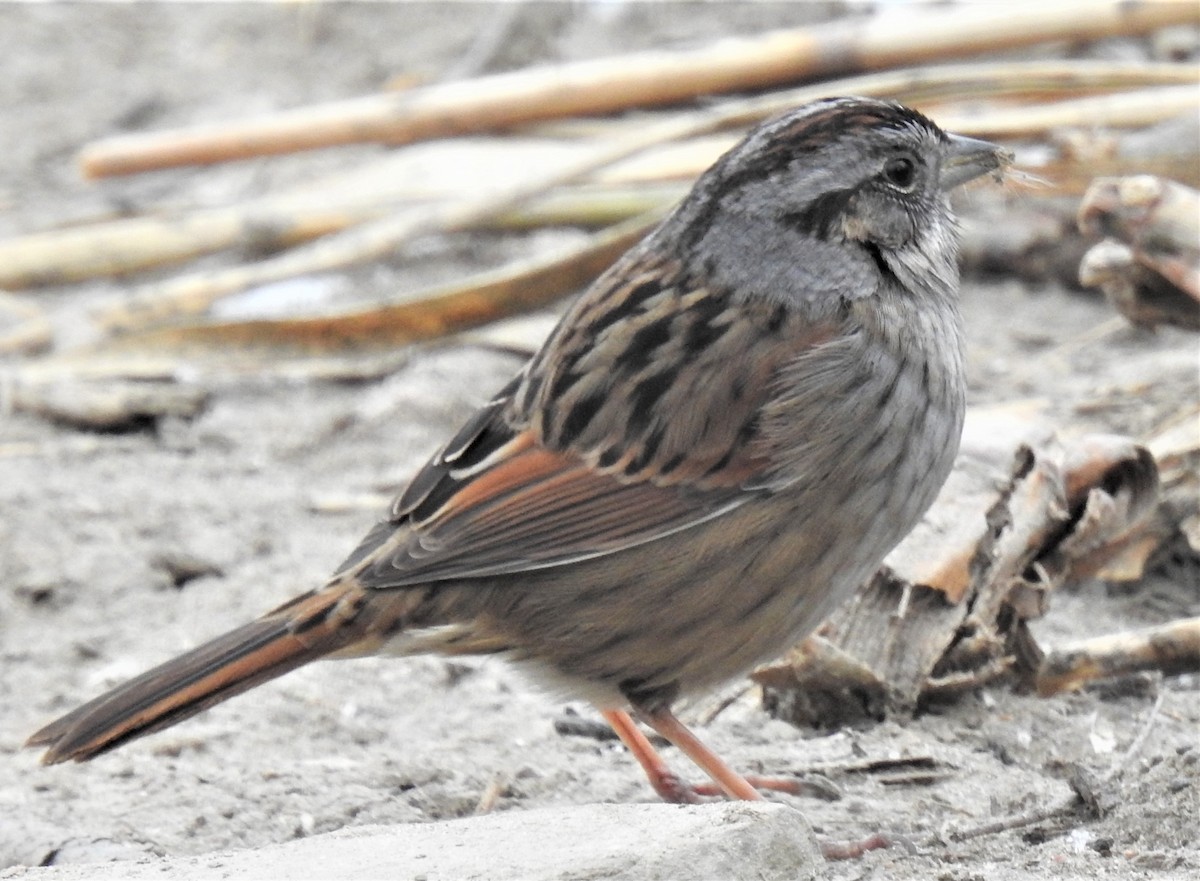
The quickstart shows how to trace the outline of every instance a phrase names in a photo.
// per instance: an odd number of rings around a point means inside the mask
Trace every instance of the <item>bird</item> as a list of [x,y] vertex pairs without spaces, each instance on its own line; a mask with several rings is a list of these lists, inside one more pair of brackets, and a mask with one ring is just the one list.
[[[999,178],[1010,157],[993,143],[944,132],[925,115],[893,101],[842,96],[804,105],[758,125],[713,165],[663,221],[580,294],[533,357],[433,455],[326,583],[89,701],[31,735],[26,746],[44,748],[43,763],[89,760],[317,659],[426,653],[505,656],[545,688],[591,702],[621,738],[663,800],[690,803],[708,795],[756,801],[772,782],[742,776],[703,743],[673,712],[677,701],[719,687],[804,638],[865,581],[928,508],[951,469],[961,435],[966,391],[955,221],[946,194],[957,186],[989,174]],[[637,722],[677,745],[713,782],[690,785],[668,767]]]

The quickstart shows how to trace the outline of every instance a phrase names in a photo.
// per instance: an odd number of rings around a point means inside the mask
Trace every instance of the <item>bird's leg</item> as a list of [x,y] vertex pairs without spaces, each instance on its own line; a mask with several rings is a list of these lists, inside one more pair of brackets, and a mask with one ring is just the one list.
[[653,789],[666,802],[679,804],[696,803],[700,800],[695,790],[670,770],[649,740],[641,731],[627,712],[619,710],[601,710],[602,715],[644,770]]
[[[672,803],[697,803],[704,797],[728,797],[738,799],[747,799],[742,793],[747,790],[735,783],[737,794],[732,796],[705,764],[696,763],[710,773],[717,783],[687,784],[669,768],[652,744],[638,728],[628,713],[616,710],[601,710],[602,715],[645,771],[653,788],[663,800]],[[760,792],[773,791],[798,796],[810,796],[827,800],[836,800],[841,795],[829,783],[816,783],[793,777],[776,778],[753,775],[739,775],[699,742],[672,714],[670,719],[702,753],[713,760],[727,783],[739,780],[756,790],[755,798],[761,798]],[[656,728],[665,738],[666,734],[662,729]]]
[[664,801],[675,803],[697,803],[702,796],[723,795],[735,800],[762,800],[761,796],[752,784],[727,765],[692,734],[669,710],[639,711],[639,716],[658,733],[678,747],[713,779],[717,787],[703,785],[692,787],[671,771],[645,735],[640,731],[628,713],[620,710],[601,710],[603,716],[645,771],[653,788]]
[[[749,781],[726,764],[722,759],[706,746],[666,708],[662,707],[652,710],[637,710],[639,717],[659,734],[678,748],[709,776],[725,796],[732,800],[761,801],[763,797]],[[699,788],[694,788],[693,793],[701,794]]]
[[[692,760],[712,777],[716,785],[689,785],[671,771],[649,740],[638,728],[628,712],[617,710],[601,710],[601,714],[644,769],[653,788],[664,801],[671,803],[699,803],[702,796],[724,795],[733,800],[763,800],[759,790],[772,790],[797,794],[805,789],[805,783],[795,780],[741,776],[704,745],[668,710],[647,711],[639,710],[638,715],[657,732],[685,752]],[[877,833],[859,841],[818,843],[825,860],[849,860],[861,858],[867,851],[890,847],[895,841],[890,837]]]

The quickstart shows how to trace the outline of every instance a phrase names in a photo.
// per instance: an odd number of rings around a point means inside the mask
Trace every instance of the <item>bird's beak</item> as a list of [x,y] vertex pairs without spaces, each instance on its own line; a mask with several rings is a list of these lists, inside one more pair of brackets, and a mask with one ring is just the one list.
[[947,134],[947,142],[944,146],[940,175],[940,185],[942,190],[947,191],[987,173],[1001,170],[1011,164],[1012,156],[1009,151],[989,142],[953,134]]

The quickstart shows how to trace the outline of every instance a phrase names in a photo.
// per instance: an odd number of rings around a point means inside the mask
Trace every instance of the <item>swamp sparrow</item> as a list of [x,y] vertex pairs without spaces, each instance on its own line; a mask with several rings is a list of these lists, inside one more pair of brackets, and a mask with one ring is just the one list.
[[[425,652],[506,655],[558,689],[594,702],[642,764],[660,796],[680,802],[717,789],[732,798],[759,798],[757,789],[701,744],[670,712],[677,697],[718,686],[801,640],[858,587],[920,518],[945,480],[958,447],[965,396],[955,225],[944,195],[952,187],[1003,167],[1004,153],[989,143],[944,133],[922,115],[893,102],[841,97],[810,104],[759,126],[707,171],[673,213],[584,292],[531,361],[430,460],[328,583],[97,698],[36,732],[28,744],[48,747],[43,761],[86,760],[318,658]],[[630,712],[679,747],[710,775],[717,787],[688,787],[668,771],[630,716]]]

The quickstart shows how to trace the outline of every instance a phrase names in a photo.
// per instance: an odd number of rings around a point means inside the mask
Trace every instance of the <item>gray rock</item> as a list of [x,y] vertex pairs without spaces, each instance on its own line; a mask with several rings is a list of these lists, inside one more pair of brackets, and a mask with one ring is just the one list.
[[213,879],[316,878],[331,879],[402,878],[429,881],[584,881],[588,879],[622,879],[626,881],[666,881],[670,879],[742,879],[792,881],[815,878],[822,861],[811,830],[803,815],[788,806],[770,803],[717,803],[697,806],[653,804],[612,804],[517,811],[438,823],[357,827],[246,851],[234,851],[182,858],[124,860],[116,863],[13,869],[0,877],[25,881],[148,881],[152,879]]

